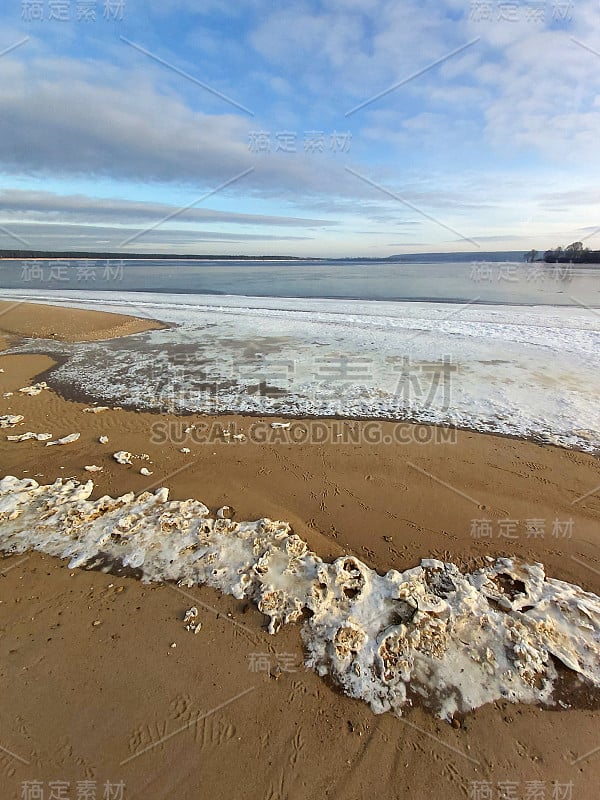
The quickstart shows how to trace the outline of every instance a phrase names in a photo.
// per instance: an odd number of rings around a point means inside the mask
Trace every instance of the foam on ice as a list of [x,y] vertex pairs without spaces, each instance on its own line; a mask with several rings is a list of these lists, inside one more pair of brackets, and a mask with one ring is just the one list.
[[59,479],[51,486],[9,476],[0,481],[0,549],[9,554],[33,549],[69,560],[69,566],[91,568],[112,563],[137,570],[144,581],[175,581],[188,587],[204,583],[237,598],[251,600],[269,619],[269,633],[275,633],[284,624],[302,619],[302,634],[306,649],[306,663],[321,675],[329,675],[349,696],[367,701],[376,714],[389,710],[398,713],[416,697],[445,719],[501,698],[514,702],[551,703],[559,661],[591,685],[600,688],[600,598],[574,585],[546,577],[543,566],[503,558],[469,574],[452,564],[426,558],[413,569],[380,575],[352,556],[340,557],[332,563],[323,562],[285,523],[263,519],[251,522],[211,516],[207,507],[197,500],[169,501],[167,489],[89,500],[94,483]]

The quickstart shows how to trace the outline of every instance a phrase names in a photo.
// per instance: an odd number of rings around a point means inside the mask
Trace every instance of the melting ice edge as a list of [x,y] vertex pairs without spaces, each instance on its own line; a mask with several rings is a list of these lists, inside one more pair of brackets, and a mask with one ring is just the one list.
[[457,566],[432,559],[422,559],[420,566],[402,572],[391,570],[382,576],[349,554],[327,564],[285,523],[262,519],[254,522],[212,518],[207,507],[198,500],[168,501],[168,489],[89,500],[94,484],[60,479],[48,486],[8,476],[0,481],[0,550],[16,554],[32,549],[70,560],[69,566],[92,568],[100,563],[117,563],[139,571],[145,582],[175,581],[184,587],[205,584],[232,596],[254,602],[269,619],[269,632],[273,634],[284,624],[301,620],[307,665],[322,676],[329,675],[348,696],[366,701],[376,714],[391,710],[398,714],[415,697],[443,719],[496,700],[550,704],[557,676],[556,659],[593,687],[600,688],[600,598],[575,585],[546,577],[543,565],[501,558],[472,573],[462,573]]

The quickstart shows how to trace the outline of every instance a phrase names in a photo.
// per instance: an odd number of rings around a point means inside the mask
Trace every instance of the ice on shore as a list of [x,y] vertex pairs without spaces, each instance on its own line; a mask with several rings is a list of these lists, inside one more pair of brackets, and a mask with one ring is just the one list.
[[53,441],[46,442],[46,446],[65,445],[77,441],[80,437],[81,434],[78,432],[70,434]]
[[186,611],[184,618],[185,630],[191,631],[195,634],[199,633],[203,624],[197,619],[198,615],[198,610],[196,607],[192,607]]
[[132,459],[134,458],[133,454],[126,451],[118,451],[113,454],[114,460],[118,463],[124,465],[129,465],[132,463]]
[[[91,292],[52,293],[51,301],[127,313],[143,308],[170,328],[110,341],[77,343],[44,342],[44,350],[60,360],[51,377],[74,394],[91,391],[101,404],[188,413],[237,413],[276,417],[325,416],[398,420],[512,435],[590,452],[600,452],[599,374],[596,361],[600,346],[600,320],[584,308],[446,303],[240,297],[152,293]],[[30,340],[10,349],[13,354],[39,350],[39,341]],[[19,292],[17,296],[49,302],[49,297]],[[178,366],[184,357],[185,371]],[[231,437],[232,444],[244,439]]]
[[49,388],[47,382],[41,382],[28,386],[19,389],[19,393],[25,394],[29,396],[35,396],[39,394],[44,390]]
[[501,698],[513,702],[552,703],[558,661],[596,688],[600,688],[600,597],[574,585],[546,577],[542,564],[526,564],[502,557],[471,573],[462,573],[456,565],[427,558],[411,569],[380,575],[353,556],[343,556],[330,563],[322,561],[285,523],[263,519],[251,522],[211,517],[208,508],[198,500],[169,501],[167,489],[89,500],[94,483],[59,479],[51,486],[10,476],[0,481],[0,549],[9,554],[33,549],[69,560],[69,567],[105,567],[112,563],[138,571],[144,582],[175,581],[184,586],[206,584],[240,599],[252,601],[269,619],[269,633],[301,618],[307,665],[334,680],[349,696],[367,701],[376,714],[390,710],[398,714],[417,697],[443,719]]
[[24,415],[0,415],[0,428],[4,429],[6,428],[13,427],[18,424],[24,420]]
[[43,433],[28,432],[18,435],[9,435],[6,437],[8,441],[18,442],[30,440],[45,441],[52,439],[52,433]]

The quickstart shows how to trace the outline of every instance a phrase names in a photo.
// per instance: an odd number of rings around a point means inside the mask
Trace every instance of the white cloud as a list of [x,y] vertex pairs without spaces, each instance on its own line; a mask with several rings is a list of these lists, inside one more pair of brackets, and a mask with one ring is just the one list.
[[544,32],[531,37],[526,41],[508,48],[502,68],[496,72],[485,70],[480,76],[493,92],[493,98],[485,110],[487,123],[486,134],[497,147],[516,147],[532,149],[558,163],[564,160],[574,163],[586,158],[593,159],[586,166],[596,168],[596,156],[600,130],[600,111],[595,108],[595,100],[600,90],[600,59],[580,48],[563,34]]
[[[161,0],[149,0],[151,13],[132,0],[132,21],[138,18],[139,41],[189,71],[257,111],[253,120],[114,38],[85,39],[91,45],[86,57],[57,57],[59,40],[72,55],[84,49],[72,28],[40,27],[29,45],[0,60],[0,169],[9,174],[50,181],[102,178],[117,185],[145,184],[152,204],[114,204],[112,218],[99,201],[75,199],[19,204],[12,194],[13,214],[40,221],[50,215],[67,223],[89,217],[104,223],[129,224],[168,207],[160,198],[161,184],[202,194],[250,167],[255,171],[227,192],[230,203],[240,199],[247,213],[255,202],[273,214],[231,214],[218,220],[218,212],[191,211],[189,221],[306,227],[290,209],[311,220],[320,208],[340,219],[339,237],[360,227],[378,228],[415,218],[413,213],[347,173],[345,164],[461,229],[508,236],[537,226],[544,231],[573,224],[593,225],[598,202],[581,203],[565,197],[553,205],[539,196],[541,188],[567,187],[574,193],[600,178],[596,153],[600,130],[600,58],[569,40],[570,33],[594,46],[600,23],[596,0],[574,3],[572,29],[559,31],[528,23],[476,23],[470,16],[470,0],[327,0],[307,0],[281,6],[262,0],[243,0],[233,8],[222,0],[176,0],[168,6]],[[297,154],[252,153],[247,145],[252,130],[301,132],[313,127],[342,130],[352,125],[352,151],[343,157],[304,154],[300,140]],[[345,112],[476,37],[481,41],[347,118]],[[418,238],[435,237],[434,227],[421,218]],[[159,17],[166,34],[151,26]],[[184,31],[174,37],[171,22]],[[220,13],[221,25],[207,15]]]
[[14,218],[39,221],[53,219],[120,223],[157,221],[165,218],[176,219],[178,223],[204,223],[252,226],[309,227],[337,224],[332,220],[259,214],[248,214],[193,207],[181,210],[176,206],[153,202],[130,201],[117,198],[97,198],[81,195],[61,195],[46,191],[0,190],[0,213],[7,222]]
[[[212,189],[253,166],[255,171],[244,180],[243,193],[280,198],[285,202],[316,193],[365,195],[344,172],[342,161],[329,156],[327,152],[313,158],[275,153],[256,155],[249,150],[249,132],[262,129],[261,122],[234,113],[211,115],[193,111],[178,95],[159,92],[143,74],[94,63],[63,59],[15,63],[13,58],[0,59],[0,167],[7,173],[44,175],[50,177],[77,176],[105,176],[119,180],[178,182],[203,191]],[[229,191],[236,193],[237,185]]]

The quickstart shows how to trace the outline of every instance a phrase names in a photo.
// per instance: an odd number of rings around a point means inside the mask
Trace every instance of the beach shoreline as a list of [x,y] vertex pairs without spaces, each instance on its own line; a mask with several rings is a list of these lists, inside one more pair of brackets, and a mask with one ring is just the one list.
[[[259,797],[314,797],[335,784],[334,797],[381,796],[465,797],[476,782],[520,782],[544,781],[550,798],[553,784],[574,783],[573,800],[593,798],[598,755],[580,759],[595,748],[598,713],[590,708],[551,711],[499,702],[471,712],[457,731],[415,707],[401,721],[389,714],[376,718],[365,704],[346,698],[302,666],[302,645],[296,625],[287,626],[274,637],[264,631],[264,617],[254,608],[202,586],[181,595],[174,586],[149,586],[121,576],[67,569],[65,562],[36,553],[0,560],[0,607],[3,616],[2,683],[6,714],[2,732],[0,762],[11,797],[20,797],[22,780],[124,780],[130,797],[242,796]],[[351,553],[378,572],[413,567],[423,558],[441,558],[471,569],[487,557],[511,556],[544,563],[548,575],[600,594],[598,542],[600,463],[593,455],[506,437],[457,430],[453,441],[393,440],[392,423],[379,421],[380,440],[336,441],[340,429],[355,431],[367,423],[351,420],[315,419],[327,434],[323,442],[293,443],[271,425],[291,420],[263,415],[171,415],[121,409],[83,413],[90,404],[67,399],[46,388],[33,397],[19,393],[53,365],[47,356],[0,354],[0,385],[3,414],[23,414],[24,421],[4,434],[47,431],[58,437],[80,432],[77,442],[47,449],[42,441],[0,442],[1,474],[50,483],[58,478],[95,479],[94,498],[167,485],[174,499],[197,498],[213,510],[231,504],[238,519],[282,519],[324,560]],[[43,321],[29,308],[15,308],[0,316],[0,331],[8,336],[41,335],[104,337],[153,329],[149,320],[106,319],[95,313],[55,307]],[[183,629],[183,612],[196,603],[204,626],[196,637]],[[213,426],[215,434],[202,442],[175,434],[193,424]],[[115,463],[114,451],[149,455],[130,466]],[[261,423],[265,442],[247,435],[251,425]],[[282,669],[282,655],[294,655],[294,669]],[[258,653],[268,670],[249,669]],[[247,438],[227,441],[224,428]],[[103,468],[91,476],[83,467],[93,464]],[[543,531],[543,536],[531,534],[533,519]],[[308,427],[312,420],[303,418],[293,424]],[[153,476],[139,474],[144,465]]]

